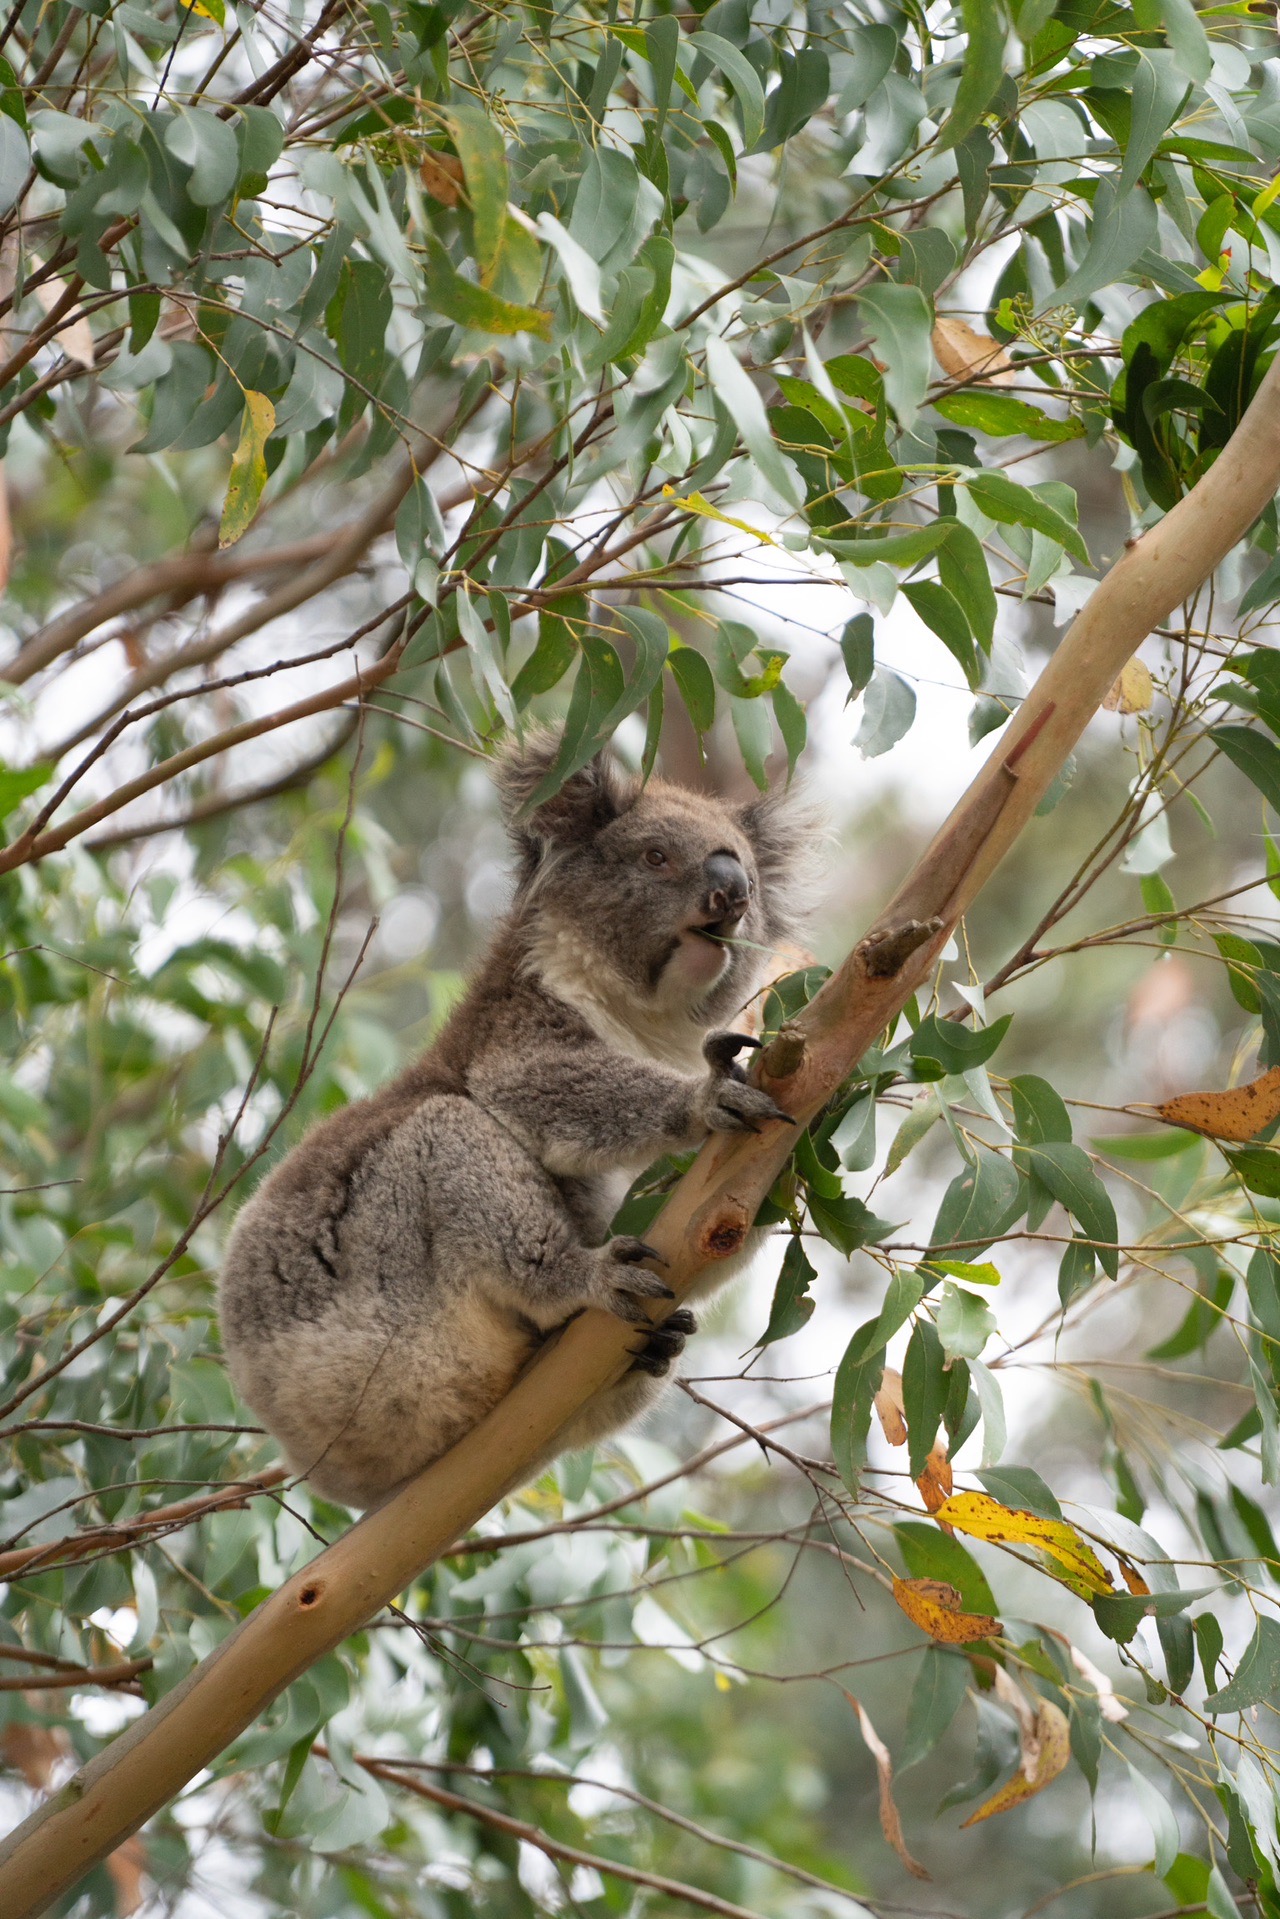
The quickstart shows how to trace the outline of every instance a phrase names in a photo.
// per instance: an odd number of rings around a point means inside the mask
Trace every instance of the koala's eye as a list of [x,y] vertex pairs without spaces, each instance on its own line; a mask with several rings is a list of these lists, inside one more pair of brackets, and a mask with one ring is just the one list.
[[660,848],[655,846],[647,849],[644,854],[644,861],[650,867],[657,870],[667,867],[669,863],[666,853]]

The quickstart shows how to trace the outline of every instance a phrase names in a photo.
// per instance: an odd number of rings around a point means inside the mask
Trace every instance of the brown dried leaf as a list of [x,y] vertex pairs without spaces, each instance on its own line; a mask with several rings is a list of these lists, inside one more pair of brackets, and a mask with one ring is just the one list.
[[1280,1067],[1273,1067],[1254,1081],[1223,1092],[1202,1092],[1178,1096],[1158,1106],[1155,1111],[1161,1120],[1213,1138],[1239,1142],[1249,1141],[1280,1116]]
[[460,161],[453,155],[426,149],[422,154],[419,166],[420,179],[428,194],[439,203],[450,208],[456,207],[462,197],[463,169]]
[[[0,1764],[21,1774],[28,1786],[38,1790],[48,1790],[57,1765],[72,1753],[70,1742],[62,1728],[48,1727],[29,1721],[13,1721],[0,1732]],[[25,1694],[28,1703],[36,1704],[35,1694]]]
[[1125,715],[1149,710],[1152,704],[1154,688],[1150,670],[1141,659],[1134,657],[1128,661],[1102,702],[1104,709]]
[[990,337],[980,333],[962,319],[952,316],[940,316],[935,323],[932,335],[933,352],[944,372],[952,379],[979,380],[995,384],[1007,384],[1014,376],[1014,367],[1005,349]]
[[898,1447],[907,1443],[908,1434],[905,1422],[902,1377],[900,1372],[886,1367],[882,1377],[881,1385],[874,1398],[875,1410],[889,1446]]
[[902,1831],[900,1816],[892,1792],[893,1769],[890,1755],[861,1704],[854,1696],[846,1691],[845,1695],[857,1715],[862,1736],[876,1764],[878,1778],[880,1823],[885,1837],[909,1873],[920,1880],[929,1880],[931,1876],[927,1869],[909,1853]]
[[953,1492],[953,1475],[944,1440],[939,1438],[929,1455],[923,1471],[916,1482],[925,1506],[930,1513],[937,1513]]
[[141,1834],[134,1834],[112,1853],[105,1862],[116,1893],[116,1911],[120,1919],[127,1919],[143,1905],[145,1896],[144,1875],[146,1864],[146,1854]]
[[1151,1591],[1150,1586],[1135,1568],[1117,1555],[1120,1572],[1129,1593],[1135,1596],[1148,1596]]
[[956,1588],[945,1582],[923,1579],[894,1578],[893,1595],[900,1608],[913,1623],[939,1643],[963,1644],[997,1635],[1001,1632],[1000,1621],[988,1615],[964,1612],[962,1598]]
[[963,1822],[963,1827],[969,1827],[1023,1802],[1041,1791],[1065,1769],[1070,1757],[1069,1725],[1066,1717],[1053,1702],[1041,1699],[1029,1723],[1022,1717],[1022,1760],[1019,1769],[1010,1780]]

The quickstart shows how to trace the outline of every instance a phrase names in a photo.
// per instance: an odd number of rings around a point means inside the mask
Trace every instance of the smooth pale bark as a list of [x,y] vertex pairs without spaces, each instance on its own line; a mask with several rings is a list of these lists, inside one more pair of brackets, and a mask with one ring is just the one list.
[[[165,1804],[250,1725],[291,1680],[379,1612],[520,1480],[589,1397],[623,1373],[634,1334],[609,1315],[589,1313],[576,1320],[477,1429],[375,1512],[368,1514],[261,1606],[149,1713],[136,1721],[0,1845],[0,1910],[7,1919],[32,1919]],[[788,1048],[787,1075],[767,1082],[798,1121],[811,1119],[928,975],[953,927],[1031,816],[1126,662],[1147,634],[1199,588],[1280,487],[1280,362],[1276,360],[1227,448],[1191,493],[1123,555],[1075,621],[994,751],[897,895],[801,1018],[804,1044]],[[789,1154],[795,1133],[779,1123],[755,1138],[719,1135],[708,1142],[647,1236],[671,1264],[663,1272],[678,1292],[708,1263],[734,1252]]]

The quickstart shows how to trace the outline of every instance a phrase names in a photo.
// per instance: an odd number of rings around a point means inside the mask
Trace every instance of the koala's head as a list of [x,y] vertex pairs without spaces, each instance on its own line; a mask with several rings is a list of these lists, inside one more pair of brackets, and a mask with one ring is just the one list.
[[509,827],[522,860],[515,908],[543,946],[556,940],[584,956],[586,968],[599,966],[601,988],[622,986],[635,1003],[713,1023],[735,1011],[751,994],[777,940],[794,929],[798,875],[813,822],[806,808],[788,796],[765,796],[739,805],[653,778],[646,784],[601,754],[543,804],[529,805],[554,755],[554,744],[541,740],[507,753],[497,774]]

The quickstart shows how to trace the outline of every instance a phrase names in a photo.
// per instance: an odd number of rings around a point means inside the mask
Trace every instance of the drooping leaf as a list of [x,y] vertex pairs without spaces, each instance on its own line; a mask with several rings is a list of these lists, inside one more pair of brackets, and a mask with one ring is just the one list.
[[496,118],[478,106],[454,100],[447,112],[446,118],[463,171],[472,217],[476,260],[484,284],[489,284],[496,270],[505,234],[508,188],[505,143]]
[[275,410],[272,401],[265,394],[245,390],[243,419],[227,485],[219,529],[219,547],[227,547],[240,539],[254,519],[268,478],[265,454],[266,443],[275,425]]
[[1239,1661],[1234,1675],[1226,1685],[1205,1695],[1205,1709],[1212,1714],[1243,1711],[1264,1701],[1275,1699],[1280,1688],[1280,1622],[1265,1614],[1258,1617],[1253,1635]]
[[912,1034],[909,1045],[912,1058],[918,1062],[935,1062],[946,1074],[962,1074],[983,1063],[994,1055],[1008,1030],[1013,1016],[1007,1013],[988,1026],[972,1028],[931,1015],[920,1021]]
[[1051,1700],[1041,1698],[1029,1728],[1023,1731],[1023,1765],[1002,1788],[961,1823],[966,1828],[1022,1803],[1042,1790],[1062,1773],[1070,1759],[1070,1733],[1067,1718]]
[[932,1751],[952,1723],[967,1693],[971,1669],[966,1659],[935,1644],[926,1648],[917,1671],[908,1705],[905,1735],[898,1766],[899,1772],[917,1763]]
[[938,137],[939,148],[953,147],[963,140],[977,124],[999,86],[1004,70],[1004,50],[1008,29],[1004,6],[996,0],[961,0],[960,10],[965,29],[965,43],[961,76],[951,109]]
[[1014,1150],[1023,1164],[1078,1222],[1084,1236],[1093,1243],[1098,1260],[1111,1278],[1117,1277],[1119,1262],[1118,1229],[1114,1206],[1082,1147],[1058,1141],[1048,1141],[1035,1145],[1019,1146]]
[[1209,736],[1218,747],[1246,777],[1272,807],[1280,809],[1280,746],[1253,728],[1234,724],[1225,724],[1209,729]]
[[908,1872],[917,1879],[927,1880],[932,1876],[908,1850],[902,1831],[901,1820],[892,1792],[893,1768],[890,1754],[859,1701],[847,1691],[845,1695],[857,1716],[862,1736],[876,1764],[879,1793],[879,1810],[881,1827],[885,1837]]
[[790,1336],[801,1329],[811,1318],[816,1302],[809,1296],[809,1289],[817,1276],[800,1239],[794,1236],[788,1243],[776,1285],[768,1326],[758,1342],[762,1347]]

